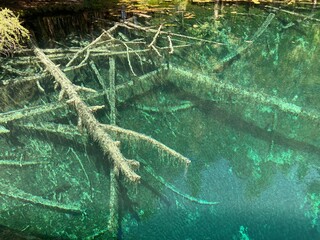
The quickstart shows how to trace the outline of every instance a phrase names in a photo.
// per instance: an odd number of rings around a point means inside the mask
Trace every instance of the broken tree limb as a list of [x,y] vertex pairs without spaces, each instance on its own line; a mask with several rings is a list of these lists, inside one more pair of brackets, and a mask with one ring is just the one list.
[[181,101],[180,104],[175,105],[171,106],[158,107],[154,106],[147,106],[139,104],[134,104],[135,107],[140,110],[148,112],[152,112],[161,113],[159,112],[166,113],[172,113],[183,110],[189,109],[195,106],[194,105],[191,101]]
[[109,156],[112,161],[127,178],[134,182],[139,182],[140,176],[132,170],[131,163],[124,157],[119,148],[120,142],[114,140],[109,136],[101,125],[96,119],[90,109],[82,100],[75,89],[74,85],[72,83],[67,77],[59,68],[59,67],[52,62],[40,49],[33,45],[34,53],[45,66],[61,87],[61,91],[64,91],[64,95],[68,97],[68,104],[75,108],[75,109],[80,120],[81,118],[82,126],[87,130],[89,135],[99,144],[105,154]]
[[[119,226],[119,178],[118,180],[119,170],[115,164],[110,171],[110,198],[109,202],[110,212],[108,223],[108,228],[109,232],[112,237],[116,237],[118,232]],[[108,94],[108,99],[110,107],[110,122],[112,125],[116,125],[116,95],[115,80],[116,76],[115,67],[115,61],[114,57],[109,57],[109,84],[110,88]]]
[[58,109],[60,109],[66,106],[66,104],[60,103],[62,104],[56,103],[51,103],[49,104],[21,109],[16,110],[3,113],[0,113],[0,124],[5,124],[14,121],[43,114],[44,113],[53,112]]
[[30,123],[18,124],[14,124],[13,128],[21,133],[25,133],[24,132],[29,134],[33,132],[37,134],[42,134],[46,136],[53,136],[76,142],[80,144],[85,144],[87,139],[87,135],[82,133],[82,135],[75,126],[50,122],[33,123],[29,122]]
[[83,213],[83,211],[80,207],[79,205],[73,204],[66,204],[42,198],[43,197],[33,195],[29,193],[27,193],[19,189],[11,187],[6,184],[0,182],[0,195],[3,196],[15,199],[21,201],[47,208],[67,213],[75,214],[79,214]]
[[15,79],[5,80],[1,81],[1,85],[11,85],[20,84],[28,82],[32,82],[41,80],[49,76],[48,74],[44,73],[43,73],[39,75],[28,76],[13,78]]
[[0,166],[7,166],[20,167],[36,165],[44,164],[48,164],[48,162],[42,161],[33,161],[27,160],[29,161],[13,160],[4,160],[0,159]]
[[179,162],[188,166],[191,162],[190,160],[179,153],[163,144],[156,140],[155,139],[143,134],[130,130],[111,125],[103,124],[102,127],[106,129],[108,131],[116,133],[125,135],[128,138],[132,138],[140,140],[138,141],[143,141],[147,143],[151,146],[157,149],[161,152],[165,153],[169,156],[173,157],[175,159]]

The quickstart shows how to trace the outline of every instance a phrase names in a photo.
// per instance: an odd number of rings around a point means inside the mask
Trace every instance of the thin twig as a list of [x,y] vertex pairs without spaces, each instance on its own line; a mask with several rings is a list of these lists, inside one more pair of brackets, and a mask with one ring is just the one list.
[[88,59],[90,55],[90,51],[88,48],[85,58],[75,67],[78,67],[84,65],[85,63]]
[[[125,46],[126,50],[126,54],[129,67],[131,71],[134,76],[137,76],[133,69],[130,58],[129,50],[130,52],[131,48],[126,44],[127,43],[123,41],[115,38],[109,33],[107,33],[110,39],[111,39],[115,42],[119,42],[123,45]],[[135,50],[134,53],[136,53]]]
[[147,46],[150,47],[155,44],[156,41],[161,31],[161,29],[163,25],[161,24],[158,29],[155,35],[154,35],[153,39],[149,45]]
[[292,15],[299,17],[301,17],[305,19],[311,20],[313,21],[320,22],[320,19],[314,18],[310,16],[307,16],[303,14],[298,13],[283,9],[267,5],[263,7],[279,11]]
[[149,45],[148,44],[149,49],[150,47],[156,52],[159,57],[161,57],[161,55],[157,48],[155,44],[158,37],[161,31],[161,29],[163,25],[161,24],[158,29],[156,33],[153,38],[153,39]]
[[17,166],[21,167],[33,165],[46,164],[48,164],[48,162],[42,161],[28,161],[12,160],[0,160],[0,165],[3,166]]
[[90,181],[90,180],[86,171],[79,156],[78,156],[72,147],[70,147],[68,151],[70,150],[74,155],[78,161],[80,165],[80,166],[84,173],[87,180],[87,185],[90,186],[91,186]]
[[111,28],[107,31],[103,31],[103,33],[93,41],[89,44],[77,52],[73,57],[66,65],[66,67],[68,67],[75,61],[78,56],[100,41],[104,36],[104,35],[109,33],[115,30],[118,26],[117,24]]
[[[186,39],[194,40],[202,42],[211,43],[221,45],[226,45],[223,43],[217,42],[215,41],[207,40],[195,37],[188,36],[186,35],[180,34],[164,31],[160,31],[159,34],[169,35]],[[130,29],[131,28],[135,28],[146,32],[157,33],[157,30],[149,28],[150,27],[143,27],[127,21],[128,22],[123,23],[119,23],[119,26],[125,27]]]
[[181,193],[176,187],[166,181],[160,176],[155,174],[153,170],[150,166],[145,166],[144,169],[148,173],[153,177],[167,188],[169,189],[176,194],[192,202],[203,205],[215,205],[220,203],[218,202],[214,202],[208,201],[201,199],[196,198],[185,193]]
[[37,80],[36,82],[38,89],[41,93],[45,93],[45,91],[42,86],[41,86],[39,81]]
[[171,38],[168,34],[167,38],[169,42],[169,50],[170,48],[169,54],[173,54],[174,52],[174,50]]
[[110,122],[112,125],[116,125],[116,97],[115,78],[115,61],[114,57],[110,57],[109,60],[109,82],[110,88],[108,98],[109,96],[110,112]]

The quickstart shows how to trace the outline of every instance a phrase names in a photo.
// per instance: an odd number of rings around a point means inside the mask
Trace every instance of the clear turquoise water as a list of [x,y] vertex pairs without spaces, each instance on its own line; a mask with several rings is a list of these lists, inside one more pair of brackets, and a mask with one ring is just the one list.
[[[153,137],[192,160],[187,169],[141,141],[113,136],[121,141],[121,149],[126,158],[139,160],[141,165],[137,173],[143,178],[139,184],[130,183],[121,175],[119,183],[119,228],[114,239],[182,240],[265,239],[297,239],[320,240],[319,223],[320,191],[319,158],[320,154],[319,115],[319,56],[320,30],[318,21],[254,6],[225,6],[218,21],[213,19],[213,5],[190,5],[184,13],[173,10],[155,13],[153,18],[142,23],[157,26],[165,21],[164,30],[212,41],[208,42],[171,36],[174,44],[189,43],[188,47],[176,49],[172,55],[165,53],[163,57],[158,57],[156,52],[131,57],[131,66],[139,76],[161,67],[164,62],[169,67],[169,74],[159,75],[163,84],[117,105],[117,125]],[[8,124],[1,123],[15,134],[1,137],[1,160],[20,161],[37,160],[42,162],[34,167],[13,167],[4,164],[0,174],[3,186],[10,187],[1,192],[0,204],[1,208],[0,224],[18,230],[24,229],[20,235],[35,235],[47,239],[108,239],[107,227],[110,210],[109,173],[110,166],[97,144],[90,138],[83,140],[77,135],[66,140],[66,130],[57,133],[27,127],[30,122],[38,126],[43,122],[76,126],[78,117],[71,111],[63,110]],[[77,203],[81,210],[80,214],[54,210],[49,206],[22,199],[17,189],[62,205]],[[87,66],[81,70],[67,73],[68,77],[78,84],[101,90],[93,70]],[[9,110],[57,101],[50,79],[46,79],[46,96],[37,93],[30,99],[22,104],[14,104]],[[116,83],[120,84],[132,80],[134,84],[138,78],[133,75],[126,57],[118,57],[116,61]],[[109,77],[107,57],[94,58],[98,70],[105,79]],[[120,29],[121,33],[133,39],[138,38],[143,34],[134,30]],[[108,110],[102,110],[95,115],[100,122],[109,123]],[[317,18],[319,14],[317,9],[299,10],[300,14]],[[165,47],[169,45],[167,36],[160,34],[157,44]],[[98,98],[89,104],[108,104],[107,98]],[[170,73],[170,67],[180,69],[189,76]],[[72,36],[63,40],[66,45],[79,40]],[[154,33],[145,36],[146,43],[152,42]],[[64,59],[56,62],[64,66],[68,61]],[[16,75],[1,69],[12,79]],[[208,202],[218,202],[213,205],[202,204]],[[6,80],[4,73],[0,81]],[[209,84],[202,83],[205,78]]]

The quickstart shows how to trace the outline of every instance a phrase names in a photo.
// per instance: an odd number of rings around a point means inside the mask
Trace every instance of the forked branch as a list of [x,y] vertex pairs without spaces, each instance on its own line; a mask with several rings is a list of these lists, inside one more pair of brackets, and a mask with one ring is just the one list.
[[178,161],[187,165],[190,163],[190,160],[163,144],[150,137],[130,130],[126,130],[119,127],[108,125],[104,125],[98,122],[94,116],[89,106],[84,103],[77,92],[77,88],[67,77],[40,49],[33,45],[34,53],[46,67],[57,83],[60,85],[63,98],[67,98],[67,103],[71,106],[75,108],[82,127],[86,129],[89,135],[98,143],[105,154],[108,155],[113,162],[115,167],[129,179],[134,182],[139,182],[140,176],[133,171],[140,165],[138,161],[126,159],[121,152],[119,147],[120,143],[119,141],[114,141],[108,133],[110,131],[117,132],[148,143],[153,147],[157,149]]
[[134,182],[139,182],[140,176],[136,174],[132,168],[132,165],[138,165],[139,163],[135,161],[129,161],[124,157],[119,148],[120,142],[113,140],[106,132],[99,122],[97,121],[89,107],[83,102],[77,92],[75,87],[72,83],[67,77],[40,49],[33,45],[34,52],[41,62],[46,66],[48,70],[55,79],[57,83],[59,83],[61,87],[61,91],[64,91],[64,96],[68,98],[68,104],[74,107],[77,112],[78,116],[81,121],[82,125],[88,132],[91,136],[100,146],[105,154],[108,155],[121,172],[129,179]]

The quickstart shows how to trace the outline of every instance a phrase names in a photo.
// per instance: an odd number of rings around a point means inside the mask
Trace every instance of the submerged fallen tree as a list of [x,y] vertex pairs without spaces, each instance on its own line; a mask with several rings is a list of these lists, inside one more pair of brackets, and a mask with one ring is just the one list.
[[[288,139],[292,139],[296,141],[305,143],[316,148],[320,148],[320,140],[318,136],[312,138],[310,134],[312,131],[316,131],[317,127],[320,123],[320,114],[317,110],[310,109],[296,105],[276,96],[272,96],[256,90],[246,89],[227,82],[221,82],[214,76],[209,76],[189,71],[180,67],[171,66],[168,72],[168,80],[180,89],[189,93],[192,95],[204,100],[208,100],[214,102],[221,103],[223,108],[224,104],[227,104],[227,109],[231,109],[231,105],[235,107],[230,111],[235,111],[234,114],[246,121],[253,122],[257,127],[265,129],[265,125],[272,125],[272,129],[268,129],[270,131],[279,133],[284,137]],[[251,106],[264,106],[270,107],[274,110],[269,114],[272,114],[272,122],[270,123],[268,119],[264,119],[255,113],[255,109]],[[288,118],[289,116],[291,123],[289,124],[276,116],[281,115],[281,113]],[[313,127],[308,133],[305,129],[300,127],[304,122]],[[252,114],[246,114],[245,116],[243,109],[247,109]],[[288,125],[293,133],[288,132]],[[299,120],[301,124],[296,124]]]
[[[60,69],[60,68],[51,61],[40,49],[33,45],[34,52],[35,54],[54,78],[61,88],[59,96],[60,101],[67,97],[67,103],[76,110],[78,118],[78,127],[86,129],[88,133],[100,146],[105,155],[113,162],[113,169],[110,170],[110,199],[109,203],[110,209],[110,214],[107,228],[109,235],[113,237],[116,236],[118,229],[119,206],[118,185],[118,176],[120,172],[131,181],[136,183],[140,181],[140,176],[134,171],[139,168],[140,163],[138,161],[125,158],[120,149],[120,141],[112,139],[108,132],[109,131],[120,132],[130,136],[137,141],[143,141],[147,142],[153,147],[177,160],[181,163],[187,166],[190,162],[190,160],[156,140],[142,134],[127,130],[111,125],[103,125],[97,120],[93,114],[93,107],[90,107],[84,103],[78,93],[79,90],[89,90],[74,85]],[[116,91],[114,80],[115,67],[113,57],[110,60],[110,70],[109,74],[110,82],[110,90],[107,95],[108,96],[111,112],[111,124],[115,124],[115,98]],[[104,92],[108,91],[104,86]],[[104,234],[104,231],[98,234]]]
[[[121,172],[129,179],[134,182],[139,182],[140,176],[133,171],[139,167],[139,162],[134,160],[130,160],[125,158],[119,149],[120,145],[120,141],[114,141],[105,130],[105,129],[96,119],[93,114],[91,109],[83,102],[77,92],[77,91],[82,89],[72,84],[72,83],[60,69],[48,58],[46,56],[40,49],[33,45],[35,55],[38,57],[59,84],[61,87],[60,97],[68,97],[67,103],[71,106],[74,107],[77,112],[78,117],[80,122],[79,126],[85,128],[88,132],[91,137],[99,144],[105,154],[110,157],[110,158]],[[173,156],[188,165],[191,161],[186,158],[172,150],[175,154]],[[167,152],[168,150],[158,145],[158,147],[162,150]]]
[[80,127],[84,127],[92,137],[96,141],[97,141],[105,154],[110,156],[110,158],[114,161],[115,165],[119,168],[124,175],[134,182],[138,182],[140,178],[134,171],[133,168],[139,167],[139,163],[137,161],[131,160],[126,159],[121,153],[119,148],[120,142],[112,140],[112,139],[104,130],[101,125],[96,119],[93,114],[91,109],[83,102],[77,92],[77,86],[73,85],[72,83],[60,69],[38,48],[34,45],[34,52],[35,54],[47,68],[57,82],[61,87],[61,92],[60,94],[61,98],[67,96],[68,100],[68,104],[72,106],[76,109],[80,123],[81,121]]

